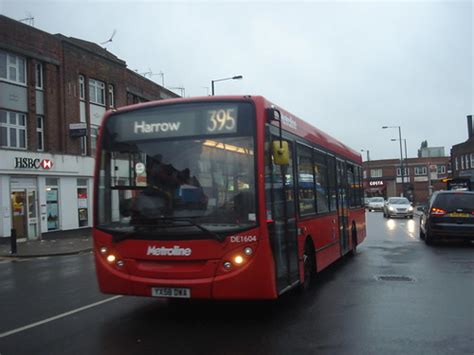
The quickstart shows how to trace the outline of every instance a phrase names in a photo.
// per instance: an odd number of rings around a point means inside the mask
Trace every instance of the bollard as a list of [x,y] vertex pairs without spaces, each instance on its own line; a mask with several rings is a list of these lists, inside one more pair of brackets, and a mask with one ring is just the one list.
[[17,252],[17,240],[16,229],[11,229],[11,254],[16,254]]

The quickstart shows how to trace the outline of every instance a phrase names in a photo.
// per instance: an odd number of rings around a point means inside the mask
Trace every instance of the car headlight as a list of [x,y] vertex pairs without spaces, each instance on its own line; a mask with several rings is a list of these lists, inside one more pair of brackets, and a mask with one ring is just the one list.
[[410,212],[414,210],[412,206],[411,205],[408,209],[409,212],[410,210]]
[[394,207],[390,206],[389,209],[390,211],[394,211],[395,210]]

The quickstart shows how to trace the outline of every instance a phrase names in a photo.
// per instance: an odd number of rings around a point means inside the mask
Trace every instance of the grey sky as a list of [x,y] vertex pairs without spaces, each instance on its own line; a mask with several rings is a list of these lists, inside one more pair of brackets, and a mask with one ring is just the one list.
[[[143,72],[164,73],[165,87],[185,87],[186,96],[205,96],[211,80],[240,74],[244,76],[243,80],[216,83],[216,94],[247,94],[262,95],[296,115],[341,140],[356,150],[370,149],[371,159],[399,158],[399,142],[391,142],[390,138],[398,138],[398,129],[382,130],[382,125],[401,125],[403,138],[407,139],[409,157],[413,157],[423,140],[428,140],[430,146],[444,146],[448,155],[451,145],[467,140],[466,115],[473,113],[473,1],[401,2],[374,1],[356,2],[188,2],[64,1],[60,2],[0,0],[0,13],[15,19],[34,15],[35,27],[50,33],[58,33],[99,43],[107,40],[115,28],[117,32],[107,49],[128,63],[129,68]],[[161,76],[155,75],[152,79],[161,84]]]

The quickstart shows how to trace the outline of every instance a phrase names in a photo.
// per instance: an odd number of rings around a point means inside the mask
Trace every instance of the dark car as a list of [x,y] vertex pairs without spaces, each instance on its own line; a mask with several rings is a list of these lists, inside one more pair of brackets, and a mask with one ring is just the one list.
[[443,239],[448,240],[453,239],[474,240],[474,192],[470,191],[440,191],[434,193],[430,199],[428,206],[424,208],[420,220],[420,238],[424,240],[426,244],[430,245],[434,240]]

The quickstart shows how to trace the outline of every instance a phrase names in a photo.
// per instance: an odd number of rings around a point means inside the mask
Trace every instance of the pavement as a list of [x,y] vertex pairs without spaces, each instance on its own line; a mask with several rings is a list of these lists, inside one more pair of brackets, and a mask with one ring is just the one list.
[[92,249],[92,240],[91,229],[78,229],[80,230],[66,231],[60,231],[49,233],[45,233],[40,239],[32,240],[17,240],[17,252],[14,254],[11,253],[11,242],[10,238],[5,238],[6,240],[0,242],[0,258],[26,258],[52,256],[72,255],[90,252]]

